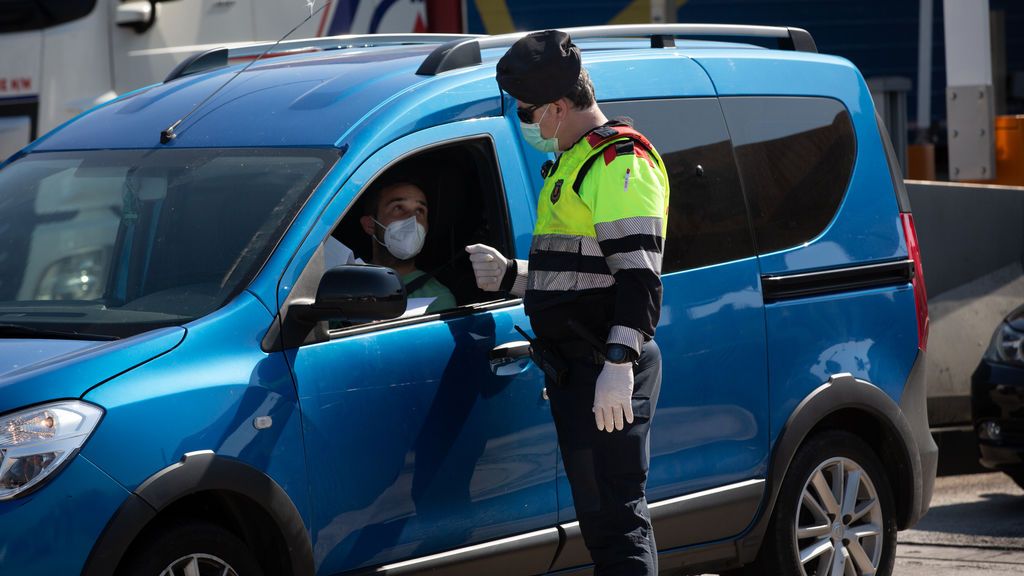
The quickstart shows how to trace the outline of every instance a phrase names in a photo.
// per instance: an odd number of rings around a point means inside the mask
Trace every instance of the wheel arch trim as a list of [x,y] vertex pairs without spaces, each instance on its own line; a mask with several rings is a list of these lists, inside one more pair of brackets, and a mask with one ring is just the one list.
[[[914,484],[910,488],[915,495],[922,490],[922,467],[916,441],[911,428],[901,409],[888,394],[870,382],[858,379],[847,373],[831,375],[829,380],[807,395],[791,413],[779,436],[771,455],[764,498],[759,516],[738,544],[742,563],[752,562],[757,554],[771,518],[782,485],[796,452],[815,428],[829,416],[843,410],[852,409],[868,413],[885,426],[888,432],[899,440],[896,452],[901,464],[907,467],[909,477]],[[904,511],[897,510],[897,524],[903,527],[914,513],[911,505]],[[900,493],[899,478],[890,478],[895,492]]]
[[190,495],[207,491],[232,493],[246,497],[256,503],[275,522],[289,552],[291,573],[296,576],[305,576],[314,574],[314,562],[310,538],[301,515],[283,488],[263,472],[241,461],[218,455],[209,450],[186,453],[181,460],[155,473],[142,483],[125,501],[111,519],[96,542],[82,572],[83,576],[108,576],[113,574],[134,540],[159,513],[175,502]]

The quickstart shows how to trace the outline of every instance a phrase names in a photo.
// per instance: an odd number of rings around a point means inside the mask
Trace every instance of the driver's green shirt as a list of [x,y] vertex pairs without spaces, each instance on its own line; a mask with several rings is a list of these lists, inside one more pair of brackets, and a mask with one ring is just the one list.
[[[426,311],[429,314],[457,307],[456,306],[456,301],[452,293],[442,284],[433,277],[419,289],[408,295],[408,298],[436,298],[428,307]],[[401,277],[402,282],[407,285],[414,280],[424,275],[424,271],[416,270]]]

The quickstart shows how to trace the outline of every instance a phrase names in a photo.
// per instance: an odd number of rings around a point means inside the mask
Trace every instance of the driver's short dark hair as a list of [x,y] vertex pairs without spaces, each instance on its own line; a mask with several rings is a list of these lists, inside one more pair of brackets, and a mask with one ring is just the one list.
[[393,187],[406,184],[415,186],[426,194],[423,184],[416,177],[411,177],[407,174],[387,174],[381,177],[376,181],[365,191],[360,199],[362,214],[371,216],[375,218],[378,216],[379,200],[382,192]]

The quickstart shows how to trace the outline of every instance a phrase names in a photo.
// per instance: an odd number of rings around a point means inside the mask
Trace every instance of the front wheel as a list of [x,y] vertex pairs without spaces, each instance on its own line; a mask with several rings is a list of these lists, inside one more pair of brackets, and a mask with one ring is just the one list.
[[233,533],[217,525],[204,522],[189,522],[170,527],[148,535],[135,547],[118,573],[127,576],[262,576],[262,571],[251,550]]
[[843,431],[829,431],[814,436],[799,449],[784,480],[765,539],[758,557],[758,573],[800,576],[891,576],[895,558],[896,522],[892,489],[878,457],[860,438]]

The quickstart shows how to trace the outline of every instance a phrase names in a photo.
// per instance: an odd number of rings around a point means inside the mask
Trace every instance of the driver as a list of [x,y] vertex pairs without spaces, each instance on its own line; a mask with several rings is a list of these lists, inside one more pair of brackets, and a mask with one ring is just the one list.
[[[415,258],[422,250],[428,229],[428,207],[425,193],[416,185],[407,181],[398,181],[384,186],[371,188],[362,198],[363,212],[360,223],[365,233],[372,238],[372,256],[369,263],[392,268],[398,273],[406,287],[411,307],[429,304],[424,312],[428,314],[456,307],[456,301],[452,293],[439,281],[416,268]],[[328,262],[327,268],[348,262]],[[328,250],[329,261],[332,250]]]

